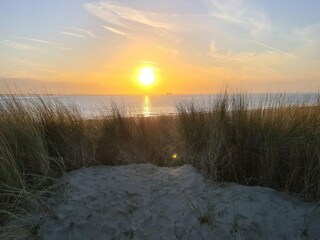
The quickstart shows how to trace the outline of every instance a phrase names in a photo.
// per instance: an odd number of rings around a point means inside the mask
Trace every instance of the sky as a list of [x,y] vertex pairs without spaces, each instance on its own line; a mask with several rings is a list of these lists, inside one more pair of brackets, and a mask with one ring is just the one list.
[[[64,0],[47,1],[33,0],[0,0],[0,92],[4,92],[13,87],[22,91],[44,91],[48,93],[73,94],[162,94],[169,92],[180,94],[193,93],[197,94],[218,92],[226,86],[235,90],[254,92],[318,92],[320,87],[320,0],[305,1],[297,0],[262,0],[258,1],[242,0],[163,0],[159,1],[147,0],[120,0],[116,1]],[[153,68],[156,74],[156,83],[147,88],[140,86],[137,80],[139,69],[147,66]]]

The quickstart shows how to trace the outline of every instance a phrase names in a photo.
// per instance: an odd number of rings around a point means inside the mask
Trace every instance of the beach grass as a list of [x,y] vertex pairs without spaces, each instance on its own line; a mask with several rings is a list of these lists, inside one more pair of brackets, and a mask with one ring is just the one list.
[[115,165],[134,163],[151,163],[161,166],[172,166],[189,163],[214,180],[235,182],[247,185],[257,185],[297,194],[309,201],[320,201],[320,103],[292,102],[279,96],[262,99],[258,105],[252,108],[249,97],[244,94],[231,94],[225,93],[206,102],[182,102],[177,106],[178,114],[174,116],[142,117],[126,117],[120,106],[111,103],[111,115],[102,113],[95,119],[86,120],[75,106],[62,104],[59,99],[51,100],[38,96],[26,104],[19,95],[1,96],[0,107],[0,220],[1,224],[25,214],[32,208],[43,209],[43,203],[39,202],[40,197],[48,195],[60,185],[58,179],[69,171],[98,164]]
[[133,163],[152,163],[161,166],[169,166],[172,162],[172,156],[178,143],[175,140],[175,126],[176,122],[175,118],[171,116],[145,117],[135,117],[127,118],[118,106],[112,105],[111,111],[111,115],[104,116],[95,122],[97,127],[96,130],[96,162],[109,165],[115,165]]
[[320,196],[320,108],[319,103],[311,106],[305,102],[293,103],[280,96],[262,101],[253,110],[249,108],[250,104],[247,96],[242,94],[230,95],[226,94],[206,106],[192,102],[183,103],[178,106],[179,113],[178,117],[180,132],[185,145],[185,151],[189,151],[186,161],[203,171],[214,180],[235,182],[247,185],[256,185],[269,187],[288,192],[301,194],[306,200],[319,200]]

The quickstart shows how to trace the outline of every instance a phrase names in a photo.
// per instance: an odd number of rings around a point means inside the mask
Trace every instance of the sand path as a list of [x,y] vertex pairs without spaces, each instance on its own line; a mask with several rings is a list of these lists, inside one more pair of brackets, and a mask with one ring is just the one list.
[[69,180],[63,195],[64,200],[54,208],[57,219],[47,218],[39,230],[39,235],[43,240],[56,239],[150,239],[154,240],[161,239],[169,240],[174,239],[320,239],[320,213],[315,210],[315,205],[305,203],[268,188],[256,187],[248,187],[235,184],[219,183],[209,183],[204,180],[201,174],[188,164],[177,168],[162,168],[147,164],[133,164],[133,165],[114,167],[96,167],[80,169],[69,174]]

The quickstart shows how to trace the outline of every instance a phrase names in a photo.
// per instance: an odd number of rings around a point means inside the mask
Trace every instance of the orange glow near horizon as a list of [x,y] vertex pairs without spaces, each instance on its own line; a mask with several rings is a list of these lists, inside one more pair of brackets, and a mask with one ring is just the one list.
[[[25,94],[31,92],[74,95],[150,95],[171,93],[176,94],[212,94],[221,92],[227,85],[236,91],[260,93],[265,92],[319,92],[320,76],[319,40],[320,26],[319,10],[320,2],[312,5],[299,1],[274,6],[268,0],[254,1],[215,0],[203,1],[185,0],[178,4],[167,4],[171,1],[126,1],[99,0],[95,1],[68,1],[68,5],[51,1],[39,1],[36,6],[26,1],[1,1],[0,14],[4,19],[0,24],[0,32],[4,34],[0,38],[0,93],[10,93],[9,88]],[[50,23],[48,26],[46,12],[38,9],[50,9]],[[305,12],[310,13],[310,19],[305,18]],[[273,17],[280,17],[276,24]],[[69,17],[74,13],[78,17]]]

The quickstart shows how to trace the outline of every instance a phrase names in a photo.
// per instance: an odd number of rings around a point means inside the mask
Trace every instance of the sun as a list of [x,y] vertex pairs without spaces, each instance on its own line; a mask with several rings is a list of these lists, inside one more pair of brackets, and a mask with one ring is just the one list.
[[153,68],[149,67],[144,67],[140,69],[138,77],[137,77],[141,85],[145,86],[149,86],[153,84],[155,80],[155,76]]

